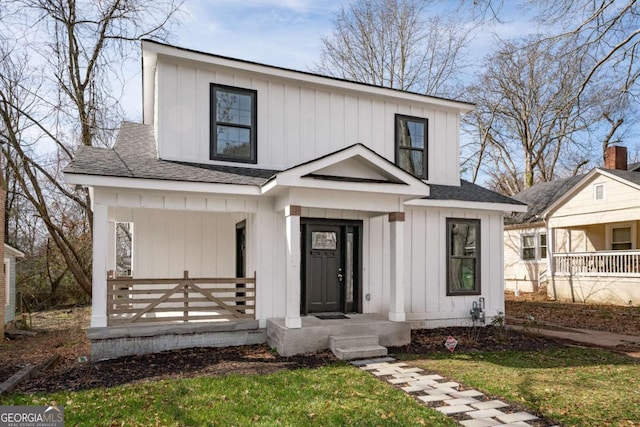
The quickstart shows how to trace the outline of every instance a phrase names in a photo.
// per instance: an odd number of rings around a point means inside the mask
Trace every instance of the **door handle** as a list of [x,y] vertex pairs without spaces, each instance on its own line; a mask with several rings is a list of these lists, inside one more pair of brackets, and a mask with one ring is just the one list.
[[337,277],[340,283],[344,282],[343,281],[343,279],[342,268],[339,268],[338,271]]

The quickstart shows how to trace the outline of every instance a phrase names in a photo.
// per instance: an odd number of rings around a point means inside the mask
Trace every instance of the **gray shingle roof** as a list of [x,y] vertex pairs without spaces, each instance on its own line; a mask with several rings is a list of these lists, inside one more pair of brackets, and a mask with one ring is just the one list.
[[554,202],[572,188],[584,175],[576,176],[537,184],[522,191],[511,197],[528,205],[528,212],[522,213],[515,213],[505,218],[505,225],[534,223],[540,220],[538,216]]
[[[527,213],[515,213],[505,218],[505,224],[509,225],[522,224],[530,224],[540,221],[539,215],[549,208],[553,203],[570,190],[588,174],[584,174],[568,178],[537,184],[511,197],[527,204],[529,209]],[[629,165],[628,170],[599,169],[616,176],[633,184],[640,185],[640,163]]]
[[640,173],[635,171],[631,169],[627,170],[619,170],[605,169],[605,171],[611,174],[630,182],[637,185],[640,185]]
[[[152,126],[128,122],[123,122],[115,144],[112,149],[93,147],[80,147],[71,163],[65,168],[64,173],[117,177],[228,184],[262,185],[281,171],[274,170],[170,161],[158,159],[155,139]],[[454,186],[430,184],[430,196],[426,199],[441,200],[453,200],[521,205],[523,203],[461,179],[461,186]]]
[[519,205],[524,205],[522,202],[487,189],[467,181],[461,180],[461,186],[455,186],[430,184],[430,196],[424,199],[445,200],[455,200],[477,202],[497,203]]
[[261,169],[189,163],[162,160],[158,158],[152,126],[128,122],[123,122],[113,149],[109,149],[94,147],[81,147],[74,158],[63,172],[67,173],[134,178],[213,183],[251,185],[261,185],[279,171]]

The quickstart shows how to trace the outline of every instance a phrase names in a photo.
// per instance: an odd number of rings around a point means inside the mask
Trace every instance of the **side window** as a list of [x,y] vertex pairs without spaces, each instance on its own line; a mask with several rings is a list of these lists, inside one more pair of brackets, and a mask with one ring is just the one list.
[[542,259],[546,259],[547,257],[547,237],[546,233],[541,233],[539,236],[539,258]]
[[424,118],[396,115],[395,118],[395,131],[396,165],[415,176],[424,179],[428,179],[428,145],[427,140],[428,120]]
[[480,294],[480,220],[448,218],[447,221],[447,296],[460,295],[476,295]]
[[257,91],[211,84],[211,119],[210,142],[210,159],[249,163],[257,163],[256,135],[257,131],[256,103]]
[[127,222],[116,222],[115,227],[115,240],[116,252],[115,256],[116,268],[116,277],[133,277],[133,223]]
[[536,260],[536,243],[534,234],[527,234],[523,235],[522,234],[521,255],[522,260]]

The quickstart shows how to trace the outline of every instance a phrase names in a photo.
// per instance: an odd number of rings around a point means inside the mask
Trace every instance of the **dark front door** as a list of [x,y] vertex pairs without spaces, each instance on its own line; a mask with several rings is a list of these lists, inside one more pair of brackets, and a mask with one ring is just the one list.
[[303,263],[303,292],[302,313],[351,312],[357,311],[359,305],[356,299],[359,293],[360,249],[360,222],[318,220],[307,219],[303,221],[303,237],[302,241]]

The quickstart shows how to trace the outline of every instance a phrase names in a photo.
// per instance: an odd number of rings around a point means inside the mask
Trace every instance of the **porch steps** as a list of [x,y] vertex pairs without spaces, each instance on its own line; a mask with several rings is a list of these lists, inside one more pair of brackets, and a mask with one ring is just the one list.
[[342,360],[350,360],[383,356],[388,354],[387,348],[379,345],[379,337],[376,335],[369,335],[365,336],[329,336],[329,347],[336,357]]

